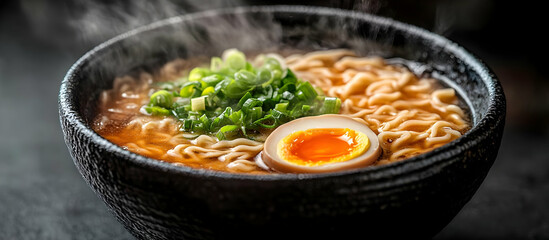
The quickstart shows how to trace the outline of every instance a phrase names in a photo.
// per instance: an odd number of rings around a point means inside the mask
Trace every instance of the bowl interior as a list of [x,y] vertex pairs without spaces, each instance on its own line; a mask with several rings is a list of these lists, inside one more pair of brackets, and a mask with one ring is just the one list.
[[[423,64],[422,72],[434,76],[455,89],[469,111],[473,127],[464,137],[477,130],[488,114],[497,115],[496,99],[502,97],[502,92],[498,82],[484,64],[459,46],[444,38],[413,26],[366,14],[332,9],[282,6],[278,7],[245,8],[210,11],[177,17],[151,24],[119,36],[106,42],[91,51],[75,64],[65,81],[70,82],[67,93],[62,93],[61,103],[63,108],[63,96],[67,97],[72,111],[76,113],[78,119],[88,128],[94,117],[98,97],[101,91],[111,88],[114,77],[145,71],[153,72],[168,61],[178,58],[220,55],[224,49],[235,48],[248,52],[261,52],[288,49],[298,49],[303,51],[342,48],[352,49],[360,55],[373,55],[388,58],[400,58]],[[459,139],[434,151],[444,151],[451,148]]]

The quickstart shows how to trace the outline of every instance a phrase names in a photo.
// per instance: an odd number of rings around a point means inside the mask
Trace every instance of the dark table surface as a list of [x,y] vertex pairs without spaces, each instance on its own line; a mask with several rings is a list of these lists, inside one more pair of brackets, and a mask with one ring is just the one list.
[[[77,35],[65,30],[41,32],[42,28],[57,27],[54,23],[47,22],[48,16],[40,16],[41,12],[27,4],[39,4],[44,1],[23,1],[12,3],[0,3],[0,220],[0,239],[132,239],[131,235],[115,219],[82,179],[73,164],[63,140],[58,118],[57,97],[61,80],[72,63],[90,47],[121,29],[116,29],[92,39],[81,39],[87,35]],[[450,34],[449,37],[468,48],[487,62],[501,79],[508,99],[508,112],[506,128],[497,160],[477,193],[455,218],[435,239],[549,239],[549,123],[549,84],[540,63],[530,55],[521,53],[533,50],[530,45],[522,45],[522,49],[505,48],[505,43],[494,44],[493,40],[499,36],[501,41],[521,41],[516,31],[509,35],[498,32],[504,28],[488,24],[486,28]],[[497,18],[505,14],[492,15]],[[49,7],[40,5],[42,10]]]

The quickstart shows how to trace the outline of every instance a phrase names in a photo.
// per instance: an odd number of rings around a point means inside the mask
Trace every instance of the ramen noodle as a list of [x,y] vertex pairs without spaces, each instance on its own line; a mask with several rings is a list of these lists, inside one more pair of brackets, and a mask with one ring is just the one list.
[[[403,160],[434,149],[457,139],[470,128],[467,113],[460,106],[455,90],[451,88],[444,88],[436,79],[419,77],[404,66],[388,64],[384,59],[377,57],[360,57],[348,50],[326,50],[288,56],[282,60],[295,74],[299,79],[310,82],[312,86],[320,88],[326,96],[339,98],[341,102],[340,114],[360,119],[377,135],[382,149],[382,154],[374,164],[380,165]],[[102,92],[99,100],[98,113],[93,126],[95,131],[108,140],[128,150],[151,158],[192,167],[239,173],[263,174],[272,172],[256,157],[263,149],[262,138],[249,139],[243,138],[219,141],[215,136],[204,134],[198,136],[181,130],[181,122],[170,116],[160,117],[143,114],[142,107],[148,103],[153,92],[158,89],[158,82],[174,80],[188,74],[190,68],[196,64],[191,61],[179,59],[164,65],[156,75],[143,72],[137,77],[124,76],[116,78],[111,89]]]

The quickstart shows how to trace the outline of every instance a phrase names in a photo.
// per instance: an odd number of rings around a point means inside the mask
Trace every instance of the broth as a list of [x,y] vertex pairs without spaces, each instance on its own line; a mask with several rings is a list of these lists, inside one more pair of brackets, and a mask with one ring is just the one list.
[[[329,50],[287,56],[284,60],[290,69],[300,78],[323,90],[327,96],[338,97],[342,103],[340,114],[348,115],[363,120],[378,136],[383,152],[380,158],[375,164],[379,165],[403,160],[439,147],[458,138],[470,128],[468,117],[464,109],[459,106],[459,102],[454,89],[444,88],[436,79],[418,77],[404,66],[387,64],[384,59],[373,57],[356,57],[353,52],[346,50]],[[124,76],[115,79],[112,89],[104,91],[101,96],[96,119],[93,127],[95,131],[108,140],[128,150],[151,158],[192,167],[239,173],[264,174],[274,172],[257,160],[257,156],[263,149],[262,137],[255,140],[242,138],[226,141],[218,141],[215,136],[201,135],[181,131],[181,122],[172,117],[149,116],[144,114],[141,107],[149,102],[151,94],[159,88],[158,82],[175,80],[188,74],[190,69],[196,62],[179,59],[166,64],[157,74],[142,73],[137,77]],[[263,138],[270,131],[263,131]]]

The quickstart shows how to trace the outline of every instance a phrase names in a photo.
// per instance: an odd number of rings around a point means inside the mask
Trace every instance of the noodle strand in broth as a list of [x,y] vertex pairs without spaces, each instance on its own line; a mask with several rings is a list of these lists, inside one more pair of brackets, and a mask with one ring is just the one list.
[[458,105],[458,100],[454,89],[448,88],[442,89],[434,79],[418,78],[406,68],[387,64],[380,58],[357,57],[347,50],[333,50],[316,52],[302,55],[292,55],[287,58],[287,65],[301,78],[321,88],[330,96],[339,97],[343,103],[341,114],[363,119],[368,126],[377,134],[384,151],[382,158],[376,164],[383,164],[408,158],[431,150],[447,143],[461,136],[469,127],[465,113]]
[[[419,78],[404,67],[387,64],[383,59],[374,57],[358,57],[350,50],[329,50],[292,55],[285,58],[286,64],[300,78],[323,90],[327,96],[340,98],[342,102],[341,113],[360,119],[377,134],[383,150],[383,154],[376,164],[384,164],[405,159],[434,149],[460,137],[469,127],[466,114],[458,105],[458,100],[454,90],[450,88],[442,88],[435,79]],[[136,79],[128,76],[115,78],[112,89],[104,91],[100,96],[97,115],[93,129],[108,140],[130,151],[152,158],[193,167],[240,173],[264,174],[271,171],[262,168],[254,159],[263,149],[263,142],[242,138],[231,140],[218,141],[216,137],[205,135],[195,136],[181,131],[181,123],[171,117],[146,116],[140,112],[140,107],[146,104],[155,88],[152,82],[165,81],[172,81],[186,74],[196,62],[184,60],[175,60],[165,65],[159,72],[158,77],[143,72]]]

